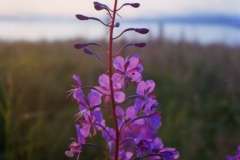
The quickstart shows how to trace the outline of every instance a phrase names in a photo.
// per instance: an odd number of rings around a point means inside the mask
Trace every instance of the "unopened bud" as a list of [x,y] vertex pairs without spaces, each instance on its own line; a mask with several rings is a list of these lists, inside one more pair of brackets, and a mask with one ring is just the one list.
[[87,48],[83,48],[84,53],[89,54],[93,54],[93,52]]
[[138,43],[133,44],[137,47],[140,47],[141,48],[146,46],[146,43],[142,42]]
[[82,44],[74,44],[74,47],[77,49],[81,49],[88,46],[88,44],[84,43]]
[[141,5],[138,3],[131,3],[130,5],[135,8],[137,8]]
[[89,18],[83,15],[79,14],[77,14],[76,17],[80,20],[88,20]]
[[120,25],[120,23],[118,22],[113,26],[115,27],[119,27]]
[[141,34],[145,34],[149,32],[149,30],[145,28],[136,28],[135,30],[136,32]]
[[99,11],[103,9],[102,5],[100,4],[94,4],[94,8]]

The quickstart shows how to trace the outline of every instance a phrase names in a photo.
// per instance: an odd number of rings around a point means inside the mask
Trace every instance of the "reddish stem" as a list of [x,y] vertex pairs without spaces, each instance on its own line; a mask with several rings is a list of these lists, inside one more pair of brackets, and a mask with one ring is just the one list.
[[112,69],[112,58],[113,52],[112,54],[113,46],[113,32],[115,20],[115,18],[117,10],[117,0],[115,0],[114,5],[113,13],[112,18],[111,27],[110,25],[109,43],[108,60],[109,73],[109,77],[111,96],[111,101],[114,123],[115,128],[116,132],[115,150],[114,159],[114,160],[118,160],[119,140],[119,131],[117,121],[116,111],[116,107],[114,99],[114,93],[112,79],[112,74],[113,76]]

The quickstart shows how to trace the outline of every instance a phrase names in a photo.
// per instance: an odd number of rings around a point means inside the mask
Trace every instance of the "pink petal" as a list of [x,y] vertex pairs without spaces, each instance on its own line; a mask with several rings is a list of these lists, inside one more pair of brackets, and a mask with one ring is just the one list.
[[145,90],[149,90],[148,91],[146,94],[146,95],[150,93],[154,90],[155,86],[155,82],[152,80],[147,80],[145,83]]
[[93,114],[96,119],[98,122],[98,123],[102,123],[101,122],[103,118],[103,116],[101,112],[99,111],[94,111]]
[[125,114],[123,109],[119,106],[116,107],[116,113],[118,117],[119,115],[122,119],[124,117],[124,113]]
[[134,68],[136,68],[137,64],[138,66],[139,60],[140,59],[133,57],[129,60],[129,64],[127,70],[128,71]]
[[89,103],[90,107],[91,107],[101,104],[101,99],[99,94],[95,92],[90,92],[88,95],[89,102],[90,104]]
[[118,56],[118,57],[115,58],[113,62],[113,67],[116,69],[120,69],[118,70],[124,71],[124,61],[123,57]]
[[120,103],[124,101],[125,99],[125,94],[122,92],[115,92],[114,94],[114,98],[117,103]]
[[103,87],[107,89],[109,89],[109,76],[105,74],[103,74],[99,76],[98,81],[101,87]]
[[142,81],[140,83],[139,81],[136,92],[139,96],[140,95],[144,96],[145,91],[144,93],[145,87],[145,83],[146,82]]

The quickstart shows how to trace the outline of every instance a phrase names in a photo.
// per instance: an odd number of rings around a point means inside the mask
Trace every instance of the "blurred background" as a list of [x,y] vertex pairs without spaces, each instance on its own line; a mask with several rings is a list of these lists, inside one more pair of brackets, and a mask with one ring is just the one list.
[[[175,147],[180,153],[180,160],[203,160],[224,159],[227,154],[234,155],[240,142],[240,0],[203,0],[199,1],[183,0],[179,1],[173,0],[151,0],[151,2],[143,0],[131,1],[121,0],[118,4],[137,2],[141,4],[140,8],[125,7],[120,11],[117,20],[121,26],[115,30],[115,36],[127,28],[150,28],[149,35],[138,35],[130,32],[115,41],[114,50],[118,50],[123,44],[143,41],[147,42],[147,46],[141,50],[137,48],[128,48],[123,51],[123,56],[140,53],[144,68],[143,76],[145,80],[152,79],[156,82],[157,86],[154,92],[158,94],[159,108],[162,112],[162,125],[159,130],[159,135],[163,140],[165,147]],[[70,137],[75,137],[74,119],[73,115],[78,112],[78,107],[70,99],[66,99],[66,91],[71,89],[73,83],[72,74],[80,75],[84,85],[98,85],[97,79],[99,75],[105,72],[100,66],[97,61],[88,55],[84,55],[81,51],[74,49],[73,44],[80,42],[97,42],[107,47],[108,30],[99,23],[94,21],[79,21],[75,18],[75,14],[81,14],[92,17],[97,17],[108,23],[107,14],[103,11],[99,12],[93,9],[92,1],[74,0],[43,0],[39,1],[25,0],[20,1],[14,0],[0,0],[0,137],[0,159],[16,160],[68,159],[64,154],[71,142]],[[104,157],[98,150],[90,148],[84,148],[81,159],[104,159]],[[97,141],[104,149],[105,141],[100,142],[101,133],[88,141]],[[113,7],[113,0],[102,0],[101,2]],[[104,53],[96,48],[90,48],[105,58]],[[129,89],[127,94],[134,94],[133,90]]]

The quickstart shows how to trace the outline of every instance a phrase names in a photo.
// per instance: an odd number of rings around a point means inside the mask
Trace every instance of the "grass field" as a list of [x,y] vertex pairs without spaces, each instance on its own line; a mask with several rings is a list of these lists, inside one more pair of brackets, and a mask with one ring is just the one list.
[[[240,47],[230,47],[219,44],[204,46],[194,43],[190,44],[182,41],[177,44],[160,39],[149,40],[146,47],[141,50],[137,48],[128,48],[124,50],[123,55],[132,55],[139,52],[144,65],[144,80],[153,79],[157,85],[154,92],[158,95],[158,99],[162,113],[162,125],[159,130],[159,134],[166,146],[176,147],[180,154],[179,160],[211,160],[225,159],[226,154],[234,154],[240,141]],[[68,159],[64,154],[71,142],[69,138],[75,136],[74,121],[73,115],[77,113],[79,107],[66,97],[65,91],[70,90],[73,83],[72,74],[80,75],[84,85],[98,85],[97,77],[104,72],[95,58],[84,54],[78,50],[74,49],[73,44],[83,40],[77,40],[46,42],[42,41],[33,43],[20,41],[11,43],[5,42],[0,42],[0,159],[13,160],[37,160]],[[84,148],[81,159],[104,159],[103,155],[97,150],[89,148]],[[105,141],[100,142],[98,133],[97,137],[89,140],[95,141],[104,147]],[[115,47],[118,48],[127,42],[117,41]],[[107,57],[104,53],[99,53],[103,59]],[[97,52],[97,48],[90,48]],[[104,40],[98,43],[105,44]]]

